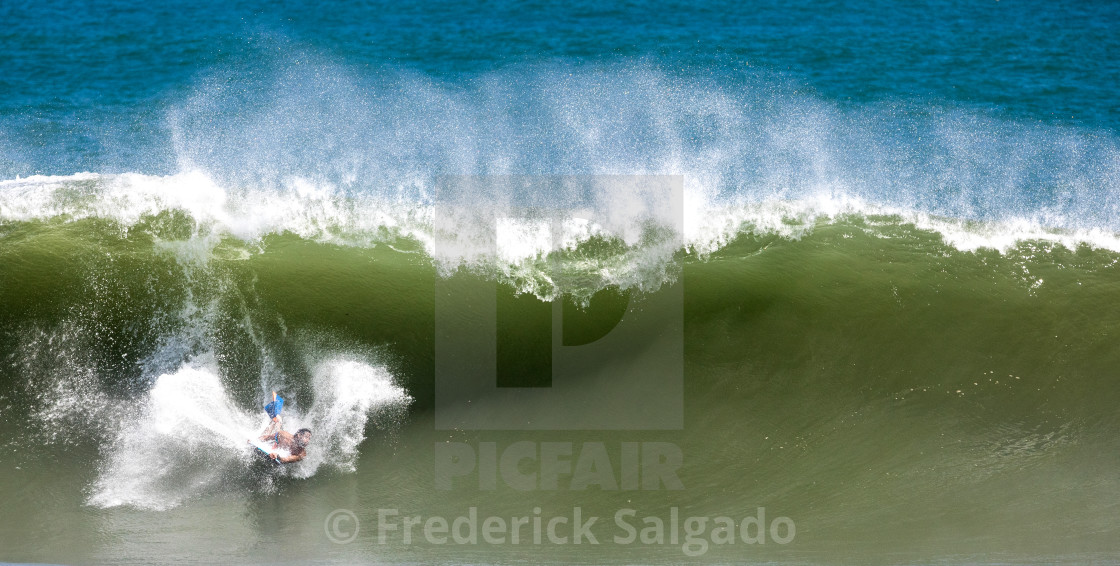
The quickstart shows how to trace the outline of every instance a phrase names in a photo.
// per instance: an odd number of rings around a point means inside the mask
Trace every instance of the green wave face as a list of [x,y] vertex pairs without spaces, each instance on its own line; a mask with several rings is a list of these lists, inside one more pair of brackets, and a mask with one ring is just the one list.
[[[959,251],[941,235],[895,219],[851,216],[809,226],[796,237],[744,231],[711,254],[680,249],[664,272],[684,290],[684,427],[680,431],[540,433],[531,438],[605,442],[670,441],[683,449],[682,492],[557,492],[549,503],[558,510],[576,505],[609,517],[619,505],[660,509],[682,504],[690,514],[718,515],[763,506],[797,520],[800,557],[823,552],[860,561],[889,553],[906,561],[961,552],[1008,558],[1108,552],[1118,486],[1111,470],[1119,453],[1114,336],[1120,315],[1117,253],[1082,245],[1069,249],[1049,241],[1025,241],[1005,250]],[[371,246],[345,246],[283,233],[248,241],[201,230],[188,216],[170,212],[128,226],[102,219],[7,222],[0,233],[0,328],[3,434],[24,469],[61,474],[65,504],[111,513],[120,507],[176,507],[216,492],[254,499],[281,488],[299,494],[313,486],[243,473],[212,481],[196,493],[155,484],[122,493],[121,461],[131,430],[154,405],[153,384],[183,366],[206,360],[231,411],[249,415],[264,392],[281,387],[307,422],[328,423],[321,401],[350,386],[333,369],[354,362],[403,389],[412,400],[385,412],[372,395],[373,411],[338,434],[311,475],[335,483],[341,470],[370,494],[413,509],[466,509],[479,492],[418,492],[415,478],[430,474],[432,439],[514,442],[526,433],[432,432],[435,296],[440,270],[414,238],[389,235]],[[616,243],[592,240],[551,260],[504,269],[494,265],[462,268],[458,276],[496,284],[499,386],[547,387],[553,305],[525,290],[526,277],[547,276],[550,266],[604,265],[635,252]],[[631,310],[645,308],[648,290],[610,286],[590,276],[560,295],[565,345],[594,343]],[[198,482],[207,468],[241,469],[245,462],[212,461],[188,451],[171,455],[170,465]],[[515,512],[525,496],[501,487],[484,499],[491,509]],[[32,504],[17,481],[0,489],[16,506]],[[756,550],[760,558],[789,559],[774,545]],[[709,556],[733,561],[743,555],[718,547]],[[557,560],[578,559],[571,549],[549,549]],[[347,450],[340,439],[349,435],[367,439]],[[5,532],[25,530],[6,513]],[[193,399],[189,386],[173,394]],[[962,528],[983,535],[961,539]],[[79,536],[89,525],[74,519]]]

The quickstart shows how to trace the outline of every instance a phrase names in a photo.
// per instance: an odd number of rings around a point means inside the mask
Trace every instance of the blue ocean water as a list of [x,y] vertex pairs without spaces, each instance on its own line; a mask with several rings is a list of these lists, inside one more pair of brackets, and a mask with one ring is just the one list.
[[527,65],[557,64],[579,67],[608,64],[620,69],[643,63],[672,77],[704,75],[730,90],[750,88],[760,78],[814,99],[846,106],[904,102],[910,108],[951,107],[1030,124],[1062,125],[1110,137],[1120,128],[1116,90],[1120,80],[1119,4],[1108,2],[1065,4],[1033,0],[898,3],[890,2],[592,2],[356,2],[327,6],[309,1],[247,2],[12,1],[0,3],[0,178],[79,171],[166,173],[177,169],[166,115],[198,89],[199,81],[219,77],[234,88],[268,73],[274,63],[313,57],[371,77],[387,71],[416,73],[450,88],[488,74],[514,80]]

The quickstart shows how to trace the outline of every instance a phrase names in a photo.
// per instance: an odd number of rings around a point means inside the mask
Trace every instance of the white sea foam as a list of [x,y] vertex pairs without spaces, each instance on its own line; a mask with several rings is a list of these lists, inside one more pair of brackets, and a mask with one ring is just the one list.
[[[258,434],[268,419],[260,409],[242,407],[231,399],[212,363],[195,361],[172,373],[160,375],[132,415],[121,423],[116,437],[107,441],[103,463],[88,503],[102,507],[125,505],[142,508],[167,509],[206,494],[236,491],[248,481],[247,466],[259,455],[245,440]],[[314,399],[305,413],[290,398],[283,414],[286,429],[293,431],[306,426],[314,431],[307,458],[281,470],[297,477],[309,477],[325,464],[352,471],[357,461],[357,447],[363,439],[367,420],[386,408],[407,406],[412,399],[393,382],[390,373],[360,360],[331,358],[316,368],[313,383]]]
[[[711,254],[745,232],[798,238],[815,225],[851,216],[881,217],[941,234],[946,243],[961,250],[1009,249],[1027,240],[1120,249],[1120,140],[1112,133],[1010,119],[931,104],[841,105],[797,93],[781,83],[761,78],[685,76],[637,63],[572,68],[544,65],[497,72],[452,85],[404,73],[370,74],[315,57],[300,56],[256,77],[200,79],[191,95],[165,110],[169,138],[160,149],[175,155],[177,175],[91,174],[0,181],[0,221],[94,217],[114,219],[127,229],[162,211],[182,210],[196,223],[190,240],[160,243],[186,262],[205,261],[225,236],[253,243],[270,234],[291,233],[312,240],[361,247],[412,239],[446,272],[464,266],[534,282],[536,292],[553,293],[557,284],[532,275],[542,255],[556,248],[570,249],[596,235],[614,237],[638,250],[587,268],[600,273],[602,284],[651,285],[647,277],[677,252],[648,242],[648,207],[633,193],[600,189],[534,197],[534,205],[571,210],[558,234],[516,214],[495,218],[464,215],[441,227],[438,177],[457,174],[492,179],[510,175],[679,175],[683,180],[679,242],[692,252]],[[518,207],[518,194],[482,184],[457,200],[489,214]]]
[[[293,177],[281,191],[225,189],[199,170],[170,176],[77,174],[69,176],[38,176],[0,182],[0,221],[100,218],[114,220],[127,229],[166,210],[186,212],[197,226],[190,240],[159,243],[190,261],[203,261],[224,236],[252,242],[270,234],[291,233],[312,240],[352,246],[371,246],[385,241],[387,232],[417,240],[429,255],[435,255],[432,220],[435,207],[431,202],[394,202],[341,194],[337,187]],[[771,234],[797,239],[817,225],[848,216],[889,217],[892,223],[909,224],[941,235],[948,245],[965,252],[985,248],[1005,251],[1024,241],[1043,241],[1074,249],[1081,244],[1120,252],[1120,235],[1107,227],[1067,227],[1074,221],[1050,214],[1019,215],[983,220],[943,216],[901,206],[879,203],[835,190],[797,198],[731,199],[712,201],[711,192],[697,180],[685,176],[683,246],[703,254],[715,252],[742,233]],[[571,249],[595,236],[613,236],[636,245],[647,210],[610,196],[600,203],[611,208],[594,216],[613,221],[608,225],[583,219],[577,208],[561,223],[560,240],[554,244],[549,221],[512,217],[497,218],[494,225],[470,226],[471,218],[456,218],[456,228],[476,238],[482,230],[492,232],[484,241],[465,239],[458,247],[446,246],[439,250],[450,266],[496,259],[510,265],[541,257],[556,249]],[[474,204],[485,209],[485,201]]]
[[312,382],[316,397],[301,423],[305,423],[313,428],[315,447],[296,474],[308,475],[324,464],[352,472],[357,461],[359,444],[364,440],[363,432],[367,421],[373,413],[405,407],[412,401],[404,390],[393,383],[392,377],[387,370],[358,360],[341,357],[335,357],[322,362],[313,369]]

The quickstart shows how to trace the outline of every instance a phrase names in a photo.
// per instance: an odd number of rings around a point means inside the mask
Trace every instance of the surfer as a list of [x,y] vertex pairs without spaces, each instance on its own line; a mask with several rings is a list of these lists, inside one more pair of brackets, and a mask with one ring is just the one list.
[[[312,433],[309,428],[301,428],[294,435],[282,430],[278,430],[272,434],[266,434],[260,437],[261,441],[273,440],[273,448],[285,449],[289,451],[290,455],[286,457],[280,456],[275,452],[270,453],[268,457],[282,463],[288,463],[297,462],[303,459],[306,455],[306,447],[310,441]],[[270,425],[269,430],[273,429]]]
[[272,449],[285,449],[289,451],[290,455],[286,457],[280,456],[275,452],[270,452],[268,457],[282,463],[290,463],[302,460],[306,455],[306,447],[311,438],[311,431],[306,428],[299,429],[294,435],[282,429],[282,421],[280,414],[285,400],[272,391],[272,401],[265,406],[265,410],[271,421],[260,437],[261,441],[272,441]]

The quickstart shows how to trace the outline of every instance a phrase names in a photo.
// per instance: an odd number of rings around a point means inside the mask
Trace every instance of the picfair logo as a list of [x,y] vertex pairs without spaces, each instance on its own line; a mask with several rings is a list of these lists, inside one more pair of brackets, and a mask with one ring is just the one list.
[[[683,228],[683,177],[676,176],[477,177],[445,177],[438,182],[434,220],[434,249],[437,262],[453,257],[461,264],[438,277],[435,286],[435,425],[439,429],[508,430],[663,430],[683,427],[683,297],[680,279],[615,296],[613,303],[616,320],[597,320],[597,332],[572,332],[564,323],[577,315],[561,294],[549,304],[512,304],[511,293],[499,293],[499,281],[464,266],[477,259],[502,258],[502,246],[518,245],[524,239],[548,240],[553,252],[564,249],[569,226],[599,226],[608,234],[638,230],[657,235],[650,262],[668,261],[680,247]],[[572,276],[557,259],[546,276],[563,291]]]

